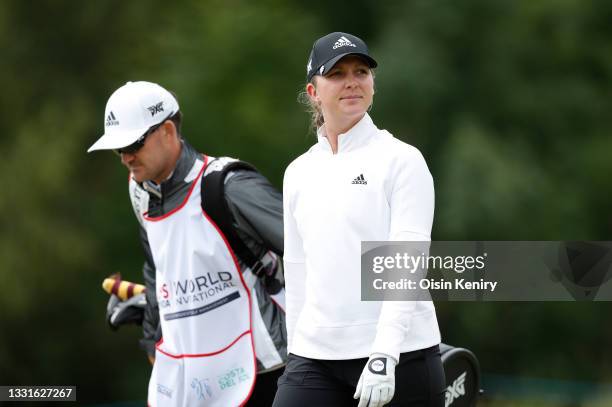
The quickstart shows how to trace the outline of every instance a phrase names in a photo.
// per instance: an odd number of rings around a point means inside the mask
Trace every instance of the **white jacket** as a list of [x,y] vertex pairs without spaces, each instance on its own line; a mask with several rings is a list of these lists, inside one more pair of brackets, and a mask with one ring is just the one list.
[[339,136],[337,154],[333,154],[328,140],[319,129],[318,143],[291,163],[285,172],[283,191],[284,219],[284,246],[289,352],[305,357],[330,360],[363,358],[375,352],[388,354],[398,360],[400,353],[430,347],[441,341],[433,302],[361,301],[360,258],[362,241],[429,241],[434,211],[434,192],[432,178],[422,155],[417,149],[395,138],[385,130],[379,130],[373,123],[369,115],[365,116],[346,133]]

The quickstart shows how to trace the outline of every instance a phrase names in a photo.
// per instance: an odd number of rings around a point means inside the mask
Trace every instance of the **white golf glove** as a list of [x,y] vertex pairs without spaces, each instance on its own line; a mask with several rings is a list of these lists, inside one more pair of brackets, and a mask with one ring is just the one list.
[[390,402],[394,396],[395,388],[395,369],[396,363],[395,359],[385,354],[379,353],[373,353],[370,357],[361,375],[354,395],[354,399],[360,399],[358,407],[381,407]]

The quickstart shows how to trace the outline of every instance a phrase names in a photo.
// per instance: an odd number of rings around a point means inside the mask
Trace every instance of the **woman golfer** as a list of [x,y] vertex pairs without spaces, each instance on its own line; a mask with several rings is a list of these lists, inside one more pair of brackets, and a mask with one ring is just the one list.
[[274,407],[325,406],[443,406],[445,382],[439,351],[440,335],[433,303],[415,301],[361,302],[360,259],[362,241],[429,241],[434,209],[434,192],[432,178],[422,155],[417,149],[395,138],[388,131],[378,129],[367,112],[373,103],[374,79],[372,71],[377,65],[362,40],[351,34],[335,32],[318,39],[314,44],[307,65],[306,97],[312,111],[318,142],[289,165],[284,176],[284,210],[287,325],[290,354],[285,372],[279,380]]

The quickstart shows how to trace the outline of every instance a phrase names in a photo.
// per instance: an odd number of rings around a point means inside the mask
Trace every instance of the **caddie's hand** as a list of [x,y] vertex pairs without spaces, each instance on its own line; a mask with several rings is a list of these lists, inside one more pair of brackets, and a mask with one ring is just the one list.
[[146,298],[144,293],[142,293],[129,298],[128,300],[122,301],[114,294],[110,296],[107,308],[106,316],[109,324],[113,330],[118,329],[120,325],[129,324],[141,324],[144,316],[144,309],[146,305]]
[[354,395],[354,399],[359,399],[358,407],[381,407],[390,402],[394,396],[395,388],[395,369],[396,363],[395,359],[385,354],[377,353],[373,353],[370,357],[361,375]]

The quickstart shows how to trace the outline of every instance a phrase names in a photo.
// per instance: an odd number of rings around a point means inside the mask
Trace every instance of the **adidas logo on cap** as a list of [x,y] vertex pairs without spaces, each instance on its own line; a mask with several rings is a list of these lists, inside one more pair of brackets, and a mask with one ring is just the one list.
[[119,121],[116,118],[113,112],[111,111],[107,117],[106,120],[105,126],[108,127],[112,126],[119,125]]
[[356,47],[356,45],[354,44],[348,39],[344,36],[341,36],[335,43],[333,47],[333,49],[336,49],[342,47],[348,46],[352,47]]

